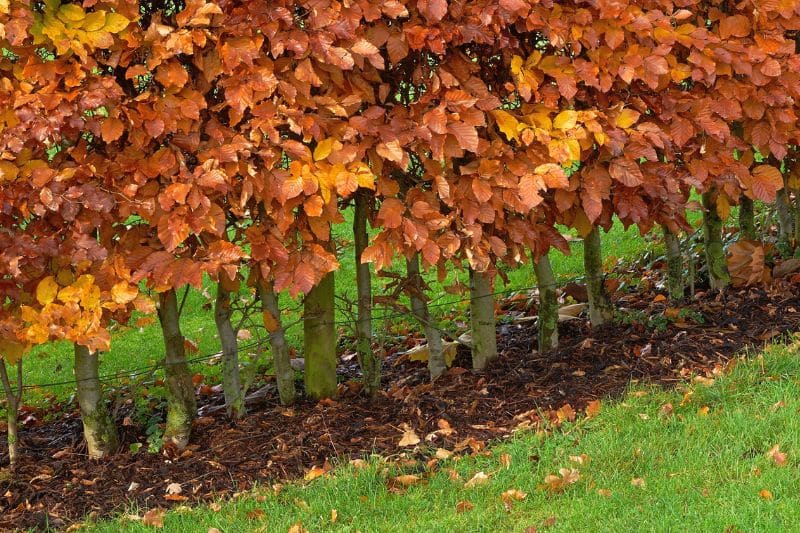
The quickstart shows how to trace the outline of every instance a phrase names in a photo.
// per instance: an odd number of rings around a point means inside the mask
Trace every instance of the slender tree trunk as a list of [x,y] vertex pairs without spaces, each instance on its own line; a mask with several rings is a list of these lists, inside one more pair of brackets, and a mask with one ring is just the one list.
[[793,215],[793,231],[794,229],[793,241],[796,247],[800,241],[800,191],[796,190],[794,192],[795,198],[794,196]]
[[330,272],[322,279],[319,284],[312,288],[306,296],[304,302],[304,341],[305,363],[304,375],[306,393],[312,398],[316,400],[335,397],[337,393],[337,380],[336,373],[337,359],[336,348],[337,342],[335,326],[335,311],[334,307],[335,289],[334,273]]
[[751,240],[758,240],[758,237],[756,233],[754,213],[754,204],[753,200],[742,194],[740,198],[739,215],[739,222],[740,238]]
[[22,360],[17,361],[16,366],[16,391],[13,390],[7,370],[5,358],[0,361],[0,375],[7,402],[7,440],[10,466],[15,466],[20,456],[20,447],[18,423],[18,412],[22,397]]
[[498,356],[496,338],[496,331],[494,307],[494,298],[492,292],[492,281],[486,273],[477,272],[470,269],[470,306],[472,345],[472,361],[474,370],[481,371],[485,369],[491,361],[495,360]]
[[554,349],[558,344],[558,303],[556,293],[556,284],[548,255],[543,255],[538,262],[534,262],[534,267],[539,293],[538,332],[538,343],[540,352],[545,352]]
[[355,208],[353,228],[354,235],[357,288],[357,316],[356,331],[358,360],[362,370],[364,387],[369,396],[373,398],[379,393],[381,381],[381,360],[377,357],[372,348],[373,332],[372,327],[372,302],[370,265],[366,263],[362,264],[361,259],[363,251],[368,245],[367,219],[371,194],[363,190],[358,190],[355,195]]
[[101,459],[116,451],[119,441],[117,430],[104,402],[101,384],[99,378],[99,357],[84,346],[75,343],[74,348],[74,371],[76,382],[77,394],[89,457],[93,459]]
[[662,226],[664,235],[667,263],[667,284],[670,300],[676,302],[683,300],[684,296],[683,264],[683,260],[678,237],[666,226]]
[[727,268],[722,237],[723,222],[718,215],[715,192],[709,191],[702,194],[702,199],[704,208],[703,225],[704,242],[710,289],[717,290],[725,288],[730,282],[730,278]]
[[776,200],[776,206],[778,218],[778,243],[780,247],[784,248],[784,252],[792,250],[795,230],[794,224],[795,220],[787,186],[789,184],[784,176],[784,186],[781,190],[777,191]]
[[296,396],[294,369],[291,367],[289,349],[281,319],[278,297],[271,283],[265,281],[260,283],[258,287],[264,318],[265,326],[269,333],[272,354],[278,390],[281,403],[286,406],[294,404]]
[[244,393],[241,381],[238,356],[238,347],[237,334],[232,324],[232,314],[230,294],[220,281],[217,285],[217,295],[215,303],[215,321],[222,347],[222,360],[223,388],[228,416],[233,419],[239,419],[245,414]]
[[417,320],[424,326],[429,351],[428,366],[431,380],[435,380],[446,372],[447,367],[443,351],[443,343],[440,331],[430,315],[427,304],[421,294],[423,285],[421,276],[419,254],[415,253],[407,262],[407,276],[414,289],[410,295],[412,311]]
[[165,371],[167,386],[167,412],[164,442],[171,442],[179,448],[183,448],[188,444],[191,433],[191,425],[196,413],[196,402],[191,377],[185,355],[184,338],[180,330],[179,313],[176,293],[173,288],[159,295],[159,305],[158,314],[161,325],[165,346]]
[[588,295],[590,320],[593,327],[598,327],[613,319],[613,308],[604,288],[603,279],[601,243],[599,229],[595,226],[584,239],[584,263]]

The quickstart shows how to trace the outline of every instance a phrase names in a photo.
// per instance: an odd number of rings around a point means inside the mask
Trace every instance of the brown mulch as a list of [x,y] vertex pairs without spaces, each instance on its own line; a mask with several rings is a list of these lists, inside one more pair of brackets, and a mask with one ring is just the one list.
[[[397,446],[405,427],[410,427],[423,439],[415,454],[423,455],[434,448],[480,448],[486,441],[509,435],[516,427],[534,422],[539,415],[569,404],[577,411],[596,398],[621,395],[633,379],[668,384],[683,380],[691,372],[705,373],[724,365],[747,346],[760,346],[800,327],[800,297],[797,287],[781,281],[769,290],[753,288],[703,296],[685,307],[693,312],[678,317],[675,310],[665,311],[672,319],[663,331],[635,322],[592,330],[584,319],[561,324],[561,347],[553,353],[535,354],[536,328],[531,324],[502,324],[497,328],[501,358],[483,375],[465,369],[469,364],[469,353],[460,353],[447,375],[432,385],[427,380],[425,365],[393,354],[385,362],[384,391],[374,403],[360,396],[352,382],[358,374],[353,362],[341,365],[342,395],[338,402],[311,403],[304,400],[292,408],[280,408],[274,387],[268,386],[265,397],[254,404],[244,420],[233,426],[222,413],[199,418],[189,451],[177,457],[173,454],[128,453],[128,444],[142,441],[141,428],[122,426],[123,451],[106,461],[89,462],[84,455],[80,421],[76,414],[22,431],[24,457],[13,478],[0,481],[0,528],[63,527],[91,515],[104,516],[131,502],[143,507],[168,507],[177,503],[166,499],[166,486],[180,482],[189,504],[247,489],[254,483],[301,477],[309,468],[372,453],[390,455],[405,451]],[[667,302],[655,302],[651,293],[647,299],[634,295],[616,297],[616,306],[629,309],[632,317],[663,316]],[[430,434],[439,429],[443,419],[456,431],[448,435]]]

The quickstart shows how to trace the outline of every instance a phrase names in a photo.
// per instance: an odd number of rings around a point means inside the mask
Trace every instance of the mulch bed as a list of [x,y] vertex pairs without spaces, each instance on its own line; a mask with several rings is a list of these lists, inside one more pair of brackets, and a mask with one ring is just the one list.
[[[671,385],[693,372],[707,373],[724,365],[748,346],[758,347],[800,327],[800,296],[796,286],[780,280],[771,289],[752,288],[699,297],[678,317],[673,309],[665,312],[673,318],[656,329],[637,322],[592,329],[584,319],[561,323],[561,347],[552,353],[536,354],[536,327],[532,324],[502,324],[497,328],[501,357],[484,375],[469,371],[469,354],[460,352],[447,376],[430,385],[425,365],[391,354],[385,362],[384,391],[373,403],[362,397],[347,381],[358,377],[353,362],[341,366],[343,385],[340,400],[315,404],[304,401],[289,409],[280,407],[274,387],[269,387],[244,420],[233,426],[222,413],[199,418],[189,451],[177,457],[173,454],[128,453],[128,444],[142,441],[141,428],[122,426],[123,452],[99,463],[86,460],[79,419],[74,411],[58,421],[23,429],[23,458],[13,478],[0,481],[0,528],[64,527],[90,515],[105,516],[129,502],[151,508],[203,501],[246,489],[254,484],[301,477],[312,467],[373,453],[391,455],[405,451],[422,456],[437,448],[476,450],[489,440],[501,438],[568,403],[577,412],[594,399],[621,395],[633,379]],[[667,304],[650,295],[617,295],[615,305],[629,309],[631,317],[663,316]],[[408,426],[422,438],[419,448],[399,448],[398,443]],[[180,482],[188,502],[166,500],[166,486]],[[455,431],[430,434],[440,429],[442,419]],[[207,401],[220,403],[218,396]]]

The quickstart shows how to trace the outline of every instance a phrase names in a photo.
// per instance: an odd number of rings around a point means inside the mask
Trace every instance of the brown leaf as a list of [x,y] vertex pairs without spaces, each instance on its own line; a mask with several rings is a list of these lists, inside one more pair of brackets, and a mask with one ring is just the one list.
[[787,459],[787,454],[783,452],[780,452],[780,445],[776,444],[769,450],[767,454],[769,458],[773,460],[777,466],[785,466]]
[[463,513],[471,510],[474,509],[474,504],[468,501],[459,501],[456,505],[456,509],[457,513]]
[[631,485],[638,488],[644,488],[646,485],[646,481],[642,478],[633,478],[631,481]]
[[768,500],[772,500],[774,497],[771,491],[770,491],[766,489],[762,489],[759,493],[759,496],[763,499]]
[[600,413],[601,407],[601,400],[598,399],[591,401],[587,404],[586,409],[586,414],[587,418],[591,418],[595,417]]
[[399,447],[413,446],[417,444],[421,441],[420,437],[417,435],[413,429],[407,425],[404,425],[405,429],[402,437],[398,444]]
[[164,528],[164,523],[165,511],[162,509],[152,509],[145,513],[142,520],[143,524],[153,527],[158,528]]
[[471,478],[464,484],[465,488],[471,488],[486,483],[489,479],[490,476],[483,472],[484,471],[479,471]]

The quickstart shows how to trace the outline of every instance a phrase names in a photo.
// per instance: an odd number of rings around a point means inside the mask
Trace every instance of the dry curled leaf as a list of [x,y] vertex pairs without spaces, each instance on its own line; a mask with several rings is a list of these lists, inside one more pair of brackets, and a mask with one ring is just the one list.
[[501,495],[501,499],[504,505],[507,510],[511,509],[515,501],[522,501],[527,497],[527,493],[521,491],[517,489],[511,489],[504,491]]
[[456,509],[457,513],[463,513],[471,510],[474,509],[474,504],[468,501],[459,501],[456,505]]
[[642,478],[633,478],[630,482],[632,486],[639,488],[644,488],[646,485],[646,481]]
[[558,475],[552,474],[547,475],[544,479],[544,483],[539,485],[539,489],[552,493],[559,493],[564,491],[568,486],[577,482],[580,478],[580,474],[577,469],[569,468],[561,468]]
[[772,459],[777,466],[785,466],[787,459],[787,454],[780,451],[780,445],[776,444],[769,450],[767,454],[770,459]]
[[404,447],[413,446],[419,443],[421,439],[412,428],[405,424],[403,434],[401,439],[398,443],[398,447]]
[[149,526],[157,528],[164,528],[164,519],[166,512],[162,509],[153,509],[148,511],[143,515],[142,519],[142,523]]
[[486,483],[489,479],[490,476],[482,471],[479,471],[468,480],[465,484],[465,488],[471,488]]

